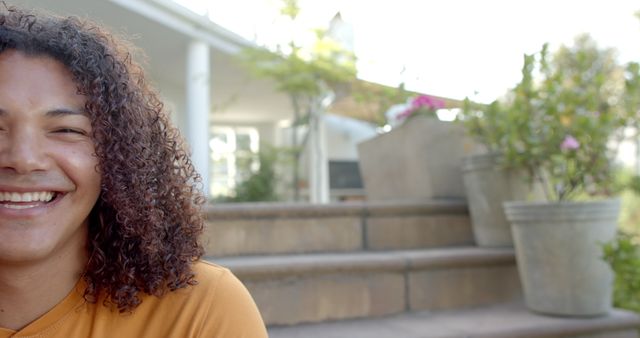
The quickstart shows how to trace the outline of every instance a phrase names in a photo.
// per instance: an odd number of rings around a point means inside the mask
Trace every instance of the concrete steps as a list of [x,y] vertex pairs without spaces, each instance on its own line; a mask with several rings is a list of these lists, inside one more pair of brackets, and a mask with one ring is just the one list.
[[230,269],[244,282],[256,301],[267,324],[291,325],[300,323],[388,315],[407,311],[428,309],[433,310],[462,308],[515,300],[521,297],[520,286],[515,265],[514,252],[510,249],[488,249],[468,247],[422,250],[294,255],[238,257],[211,260]]
[[534,314],[524,309],[513,249],[475,247],[465,202],[457,200],[407,201],[314,205],[266,203],[216,206],[207,208],[206,259],[230,268],[245,284],[253,296],[270,330],[270,337],[369,337],[373,338],[394,337],[507,337],[638,338],[636,328],[640,328],[640,319],[634,314],[617,310],[605,317],[581,319],[553,318]]
[[284,327],[271,326],[268,334],[272,338],[562,338],[637,338],[640,321],[637,315],[625,311],[615,310],[607,316],[595,318],[566,318],[537,315],[527,311],[521,303],[507,303],[471,309],[448,311],[432,311],[410,312],[382,318],[351,320]]
[[404,201],[369,203],[341,203],[322,205],[261,203],[251,204],[229,204],[208,207],[206,211],[208,222],[205,232],[205,248],[207,255],[216,257],[246,255],[277,254],[292,254],[322,252],[352,252],[366,250],[390,250],[421,249],[435,247],[473,245],[473,236],[470,226],[466,204],[461,200],[428,201],[412,200]]

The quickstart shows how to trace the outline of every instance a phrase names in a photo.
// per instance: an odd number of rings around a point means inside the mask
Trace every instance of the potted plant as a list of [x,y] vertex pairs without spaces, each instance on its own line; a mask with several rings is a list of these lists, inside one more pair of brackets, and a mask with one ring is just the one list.
[[606,314],[611,307],[612,284],[613,276],[611,269],[602,259],[602,244],[611,241],[615,235],[620,203],[615,197],[622,187],[615,180],[616,169],[614,144],[617,137],[633,116],[626,114],[618,104],[624,92],[623,69],[617,64],[613,50],[600,50],[588,36],[577,37],[574,47],[561,47],[553,57],[549,57],[546,45],[539,54],[526,56],[522,80],[512,92],[505,118],[514,122],[515,129],[509,132],[508,147],[503,158],[508,167],[522,169],[543,186],[545,201],[516,201],[504,203],[506,216],[511,223],[518,266],[523,287],[526,305],[533,311],[556,315],[591,316]]
[[395,126],[392,130],[360,143],[358,149],[360,168],[368,200],[451,198],[465,198],[459,163],[464,154],[471,151],[472,147],[470,140],[464,137],[464,129],[459,125],[449,122],[441,121],[437,118],[436,110],[451,106],[445,99],[427,95],[418,95],[409,99],[407,104],[393,107],[389,112],[396,112],[387,118],[391,124]]
[[524,170],[509,168],[504,156],[511,158],[510,154],[521,150],[513,147],[509,138],[517,135],[516,131],[525,127],[529,121],[516,112],[509,112],[510,104],[496,101],[488,105],[478,104],[465,99],[462,111],[458,116],[458,120],[465,128],[467,133],[485,148],[483,153],[468,155],[463,158],[461,167],[467,202],[469,209],[473,233],[477,245],[484,247],[513,247],[513,240],[510,225],[503,211],[503,202],[508,201],[533,199],[540,194],[539,185],[528,178]]

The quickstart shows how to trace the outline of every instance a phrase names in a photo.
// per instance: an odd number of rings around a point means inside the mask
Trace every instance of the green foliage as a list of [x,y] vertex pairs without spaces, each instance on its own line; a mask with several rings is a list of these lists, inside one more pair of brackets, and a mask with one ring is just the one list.
[[[248,48],[242,53],[241,57],[244,62],[257,76],[275,80],[278,90],[287,93],[291,100],[294,112],[293,121],[293,126],[297,127],[309,124],[313,114],[319,112],[323,99],[336,93],[355,79],[355,56],[328,37],[324,32],[318,31],[316,42],[311,50],[305,49],[297,46],[291,41],[288,53],[281,46],[274,52],[264,48]],[[292,178],[291,186],[296,201],[299,197],[298,173],[301,155],[307,136],[298,139],[296,129],[291,133],[292,137],[291,146],[298,151],[293,157]]]
[[[615,274],[614,291],[614,306],[640,312],[640,244],[639,240],[640,232],[640,195],[627,191],[622,194],[622,198],[621,213],[619,221],[619,232],[614,240],[604,245],[603,250],[603,257],[611,266]],[[622,182],[627,182],[631,179],[638,178],[629,170],[617,173],[618,180]]]
[[[240,55],[240,59],[247,68],[259,77],[272,79],[276,82],[278,90],[286,93],[295,98],[298,104],[307,105],[311,104],[315,99],[324,97],[328,93],[354,81],[356,77],[356,58],[354,54],[328,35],[325,29],[316,29],[313,43],[306,46],[300,46],[293,39],[284,45],[277,45],[274,50],[263,47],[248,47]],[[283,0],[281,14],[295,20],[300,9],[296,0]],[[307,107],[298,107],[302,110]]]
[[354,99],[362,108],[366,110],[370,120],[380,126],[384,126],[387,122],[385,114],[390,107],[400,102],[406,102],[414,93],[406,90],[403,82],[397,87],[388,87],[363,81],[356,81],[351,84],[351,95]]
[[298,14],[299,14],[300,8],[297,0],[282,0],[283,5],[280,11],[280,14],[287,17],[292,18],[290,19],[295,20]]
[[621,211],[619,221],[619,225],[620,229],[630,232],[635,233],[640,235],[640,195],[637,194],[630,191],[625,191],[621,196]]
[[507,167],[527,170],[533,179],[541,181],[550,200],[578,199],[587,196],[608,196],[618,192],[620,185],[615,184],[615,149],[610,149],[610,141],[620,134],[624,127],[637,122],[637,115],[629,113],[629,107],[636,104],[640,96],[637,79],[631,72],[638,69],[632,67],[627,70],[627,84],[624,80],[624,68],[617,64],[614,49],[599,49],[594,41],[586,34],[577,38],[573,46],[563,46],[551,57],[545,44],[540,52],[532,55],[525,55],[521,81],[501,103],[497,101],[487,106],[472,104],[467,100],[461,119],[471,134],[486,145],[492,151],[502,152]]
[[629,120],[633,122],[629,125],[638,129],[640,128],[640,117],[638,116],[640,113],[640,64],[634,62],[630,62],[625,69],[624,78],[625,94],[623,98],[623,106]]
[[640,176],[635,176],[631,178],[630,177],[629,185],[630,189],[635,192],[635,193],[640,195]]
[[[572,194],[609,195],[616,192],[613,188],[614,174],[613,161],[616,153],[608,147],[610,139],[627,124],[619,106],[611,104],[620,101],[622,94],[622,68],[615,62],[615,53],[612,49],[600,50],[589,36],[580,36],[573,47],[561,47],[551,62],[547,65],[543,56],[540,61],[543,80],[537,91],[539,102],[536,110],[539,114],[535,131],[543,136],[539,161],[548,175],[550,185],[559,199],[570,198]],[[581,145],[576,149],[562,149],[561,145],[568,136],[575,138]]]
[[275,52],[262,48],[250,48],[245,50],[243,54],[244,61],[256,75],[274,80],[277,85],[277,89],[292,95],[299,95],[306,98],[321,95],[332,87],[351,80],[355,75],[355,59],[346,52],[340,52],[331,43],[325,42],[316,52],[312,53],[292,44],[289,52],[285,53],[280,46]]
[[603,258],[611,267],[615,274],[614,291],[614,306],[638,312],[640,312],[640,247],[637,236],[627,232],[619,231],[616,237],[613,241],[604,244],[603,249]]
[[482,144],[486,146],[488,151],[492,153],[500,152],[509,144],[505,142],[505,138],[508,134],[507,129],[512,125],[504,118],[507,114],[504,107],[499,101],[495,101],[488,105],[479,104],[471,101],[466,97],[463,103],[462,122],[466,128],[468,133]]
[[345,49],[341,44],[329,37],[325,30],[316,30],[316,39],[312,46],[302,48],[292,41],[285,46],[277,46],[275,50],[271,50],[261,47],[248,47],[241,54],[241,59],[248,68],[257,76],[271,79],[276,82],[278,90],[289,94],[298,96],[302,99],[312,99],[313,97],[325,95],[327,91],[334,90],[341,85],[354,81],[356,73],[355,63],[356,59],[353,53]]
[[[290,97],[293,108],[293,126],[298,127],[309,123],[316,116],[322,113],[327,98],[334,98],[344,92],[356,78],[355,55],[329,36],[326,30],[314,30],[316,38],[311,45],[300,46],[293,39],[284,45],[279,45],[272,49],[261,47],[254,47],[246,48],[240,55],[241,62],[257,76],[275,81],[278,90],[285,93]],[[306,141],[307,135],[299,139],[295,129],[292,134],[291,146],[298,151],[293,157],[295,162],[292,168],[292,189],[294,193],[294,199],[298,199],[298,170],[300,159],[300,151]],[[281,14],[295,21],[300,9],[296,0],[283,0]]]
[[639,191],[634,191],[632,186],[638,182],[640,177],[634,174],[633,170],[630,167],[616,172],[615,184],[621,187],[630,187],[620,194],[621,204],[621,210],[618,224],[620,229],[634,233],[640,234],[640,196]]
[[274,148],[263,145],[258,155],[259,163],[259,169],[251,174],[248,178],[237,185],[235,192],[235,196],[224,199],[225,202],[252,202],[277,201],[278,197],[276,193],[276,187],[277,179],[275,171],[275,166],[279,156],[278,150]]

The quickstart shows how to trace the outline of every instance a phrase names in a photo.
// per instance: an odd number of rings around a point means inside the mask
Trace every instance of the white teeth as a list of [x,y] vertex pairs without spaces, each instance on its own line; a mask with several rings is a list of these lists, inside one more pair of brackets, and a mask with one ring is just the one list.
[[29,192],[25,193],[11,192],[0,192],[0,202],[32,202],[36,201],[47,202],[51,201],[55,193],[51,192],[42,191],[44,192]]
[[32,208],[38,206],[37,204],[21,205],[9,204],[1,205],[1,207],[3,207],[11,209],[23,209]]

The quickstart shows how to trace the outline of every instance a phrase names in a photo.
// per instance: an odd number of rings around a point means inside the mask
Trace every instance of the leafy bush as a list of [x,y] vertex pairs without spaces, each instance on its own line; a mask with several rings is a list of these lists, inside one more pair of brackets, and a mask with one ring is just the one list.
[[277,179],[275,169],[275,165],[278,158],[278,152],[275,148],[263,146],[258,155],[259,161],[259,169],[251,174],[248,178],[237,185],[235,192],[235,196],[227,198],[223,201],[228,202],[254,202],[277,201],[278,197],[276,191]]
[[638,312],[640,312],[640,247],[638,235],[623,231],[619,231],[615,239],[611,242],[607,243],[603,246],[604,258],[610,265],[615,273],[614,292],[614,306]]
[[619,169],[614,160],[618,151],[611,143],[617,144],[626,127],[638,125],[637,107],[640,102],[640,67],[630,64],[626,68],[617,64],[614,49],[600,49],[588,35],[577,37],[574,46],[563,46],[551,55],[545,45],[537,54],[525,55],[521,81],[503,100],[487,105],[474,104],[467,100],[461,118],[471,135],[483,143],[489,151],[502,153],[506,167],[527,171],[531,178],[542,183],[547,200],[579,200],[589,197],[595,198],[616,195],[624,188],[631,187],[640,180],[635,178],[622,185],[616,185],[616,173]]

